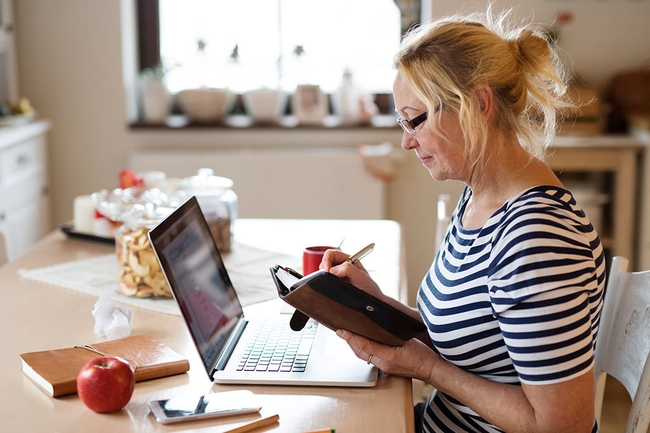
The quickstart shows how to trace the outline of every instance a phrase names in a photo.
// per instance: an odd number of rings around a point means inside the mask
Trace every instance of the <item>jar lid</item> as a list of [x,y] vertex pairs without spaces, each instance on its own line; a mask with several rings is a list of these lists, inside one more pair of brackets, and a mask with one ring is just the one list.
[[147,221],[160,221],[184,202],[187,198],[187,194],[183,191],[166,191],[156,188],[129,187],[125,189],[103,190],[93,193],[91,197],[96,210],[110,220],[120,222],[133,221],[137,220],[143,223]]
[[233,187],[233,182],[231,179],[219,176],[215,176],[213,170],[208,168],[202,168],[198,170],[197,175],[182,179],[180,183],[182,189],[195,194],[210,194],[221,193]]

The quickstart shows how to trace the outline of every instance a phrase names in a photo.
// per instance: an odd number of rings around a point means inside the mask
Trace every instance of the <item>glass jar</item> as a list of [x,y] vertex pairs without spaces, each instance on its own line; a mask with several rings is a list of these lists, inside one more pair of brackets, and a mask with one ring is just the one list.
[[171,298],[172,294],[164,276],[147,235],[149,231],[187,199],[186,195],[183,191],[175,190],[163,190],[156,188],[131,187],[126,189],[104,190],[94,193],[91,197],[97,211],[112,221],[122,223],[115,235],[116,248],[119,270],[119,291],[124,295],[141,298],[152,297],[160,297]]
[[203,168],[198,170],[197,175],[180,180],[181,189],[191,195],[195,195],[208,224],[212,235],[220,252],[230,252],[232,247],[233,231],[233,226],[237,217],[238,207],[238,197],[232,189],[233,181],[225,177],[215,176],[212,169]]
[[157,297],[172,298],[172,292],[165,278],[147,235],[150,229],[158,223],[160,219],[137,218],[125,221],[116,234],[116,249],[119,268],[119,289],[122,294],[138,298]]

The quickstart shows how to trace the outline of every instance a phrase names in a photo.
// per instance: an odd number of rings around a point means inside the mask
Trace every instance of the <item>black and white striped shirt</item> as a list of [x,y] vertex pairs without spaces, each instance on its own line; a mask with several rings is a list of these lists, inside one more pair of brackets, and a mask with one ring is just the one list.
[[[565,381],[585,373],[593,364],[593,354],[602,305],[606,266],[602,247],[597,234],[570,192],[556,187],[541,186],[529,189],[507,201],[480,229],[466,230],[459,224],[472,191],[467,187],[453,215],[443,244],[421,285],[418,295],[418,308],[432,340],[443,358],[465,370],[497,382],[513,384],[550,384]],[[442,393],[435,392],[430,398],[424,417],[424,432],[501,432],[463,404]]]

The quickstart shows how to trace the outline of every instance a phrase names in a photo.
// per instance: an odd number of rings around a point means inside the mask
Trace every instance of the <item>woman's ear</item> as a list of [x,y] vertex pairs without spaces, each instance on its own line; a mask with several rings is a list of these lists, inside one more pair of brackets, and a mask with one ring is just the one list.
[[479,84],[474,88],[474,92],[478,101],[481,114],[485,119],[489,119],[494,109],[493,100],[493,94],[491,88],[486,84]]

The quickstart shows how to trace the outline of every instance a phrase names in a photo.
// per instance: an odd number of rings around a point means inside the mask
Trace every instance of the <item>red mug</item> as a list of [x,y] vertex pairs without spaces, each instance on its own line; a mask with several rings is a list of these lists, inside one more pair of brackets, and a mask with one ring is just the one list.
[[326,250],[331,249],[339,250],[337,247],[329,246],[313,246],[311,247],[307,247],[303,252],[303,275],[307,275],[314,272],[319,270],[319,266],[322,260],[324,254]]

